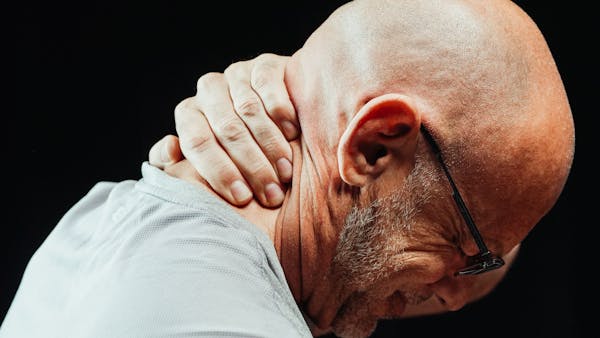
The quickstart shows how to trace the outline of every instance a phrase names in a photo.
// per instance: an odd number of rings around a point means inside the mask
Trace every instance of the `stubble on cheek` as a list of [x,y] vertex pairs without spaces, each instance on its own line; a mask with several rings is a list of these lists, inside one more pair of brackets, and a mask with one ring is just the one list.
[[393,292],[393,288],[387,288],[388,295],[381,294],[373,298],[373,286],[394,276],[399,273],[407,273],[408,269],[401,258],[404,254],[404,249],[407,245],[402,235],[410,232],[422,205],[426,204],[430,197],[431,186],[436,180],[435,172],[429,170],[418,161],[418,165],[407,179],[404,186],[390,196],[378,198],[377,191],[370,191],[371,204],[366,206],[354,205],[347,218],[340,236],[333,263],[333,270],[348,293],[354,291],[340,308],[331,326],[334,333],[342,338],[367,337],[375,331],[378,319],[397,318],[403,311],[407,300],[413,303],[417,303],[430,296],[421,294],[416,290],[405,290]]

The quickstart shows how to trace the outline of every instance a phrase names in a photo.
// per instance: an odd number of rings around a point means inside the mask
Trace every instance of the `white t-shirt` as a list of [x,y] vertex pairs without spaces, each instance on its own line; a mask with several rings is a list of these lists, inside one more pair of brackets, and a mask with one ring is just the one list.
[[95,185],[88,194],[67,212],[30,260],[12,304],[0,328],[0,338],[68,338],[233,337],[312,337],[299,309],[294,301],[272,243],[266,234],[238,214],[226,204],[202,189],[168,175],[144,162],[142,168],[143,178],[138,181],[102,182]]

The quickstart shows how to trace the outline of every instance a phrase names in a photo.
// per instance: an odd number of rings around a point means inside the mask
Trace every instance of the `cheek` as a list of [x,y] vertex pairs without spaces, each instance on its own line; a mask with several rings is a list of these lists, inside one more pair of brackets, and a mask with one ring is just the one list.
[[451,274],[463,265],[463,259],[461,255],[454,244],[447,240],[445,234],[440,231],[434,231],[435,228],[429,223],[427,228],[420,228],[420,223],[405,237],[404,242],[405,248],[400,256],[399,254],[397,263],[413,282],[423,284],[431,284]]
[[430,284],[439,280],[449,273],[449,255],[425,252],[416,252],[418,253],[407,254],[401,258],[402,262],[399,263],[404,266],[402,273],[405,277],[406,280],[412,284]]
[[396,266],[400,267],[399,271],[408,279],[413,283],[424,284],[430,284],[439,280],[445,276],[453,274],[456,269],[462,265],[462,260],[461,256],[454,245],[443,239],[442,235],[438,233],[427,233],[414,229],[409,236],[405,237],[403,250],[394,258]]

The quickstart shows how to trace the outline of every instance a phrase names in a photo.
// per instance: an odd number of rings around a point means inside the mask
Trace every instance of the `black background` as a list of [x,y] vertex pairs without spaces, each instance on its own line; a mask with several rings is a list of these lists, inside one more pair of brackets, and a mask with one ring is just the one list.
[[[4,318],[29,258],[63,214],[97,181],[140,178],[140,165],[152,144],[166,133],[174,133],[173,109],[179,101],[195,94],[195,82],[200,75],[212,71],[223,71],[230,63],[268,52],[288,55],[300,47],[305,38],[337,7],[346,1],[258,2],[177,2],[115,3],[95,1],[69,3],[27,2],[3,8],[9,38],[4,43],[5,64],[2,135],[4,191],[3,216],[0,231],[0,319]],[[592,105],[592,98],[598,95],[598,73],[592,62],[598,58],[594,49],[599,40],[595,11],[579,2],[522,1],[517,1],[539,25],[554,55],[565,84],[575,118],[577,138],[576,158],[570,178],[559,202],[526,239],[519,258],[505,280],[489,297],[458,312],[441,316],[381,323],[373,337],[398,337],[403,335],[465,337],[586,337],[586,313],[595,313],[593,277],[596,271],[591,237],[599,222],[590,215],[595,203],[592,156],[596,142],[591,133],[598,109]]]

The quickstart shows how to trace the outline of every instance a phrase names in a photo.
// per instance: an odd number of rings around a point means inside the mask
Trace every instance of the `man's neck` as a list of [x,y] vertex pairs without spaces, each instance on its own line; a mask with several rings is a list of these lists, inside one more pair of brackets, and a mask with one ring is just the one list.
[[[259,204],[256,200],[253,200],[243,207],[239,207],[228,204],[243,217],[252,223],[258,228],[267,234],[271,241],[274,241],[275,235],[275,224],[281,209],[266,208]],[[170,175],[186,181],[204,189],[217,198],[225,202],[227,202],[213,190],[205,179],[200,176],[196,170],[188,160],[183,160],[175,164],[167,167],[163,170]]]
[[316,285],[328,271],[330,262],[334,254],[338,231],[334,228],[335,224],[332,219],[331,196],[327,196],[328,189],[323,188],[329,186],[328,178],[318,173],[329,172],[323,168],[318,168],[319,164],[309,152],[302,138],[291,143],[293,154],[293,177],[291,185],[276,221],[274,244],[291,290],[297,303],[304,303],[310,298]]
[[[266,233],[273,242],[289,286],[295,299],[298,304],[305,302],[310,298],[318,280],[316,276],[325,276],[334,253],[338,232],[332,219],[331,204],[335,203],[328,194],[328,189],[322,188],[329,186],[328,178],[317,173],[328,172],[323,168],[319,168],[308,153],[307,148],[301,138],[291,143],[293,154],[293,179],[280,208],[265,208],[255,200],[243,207],[231,207],[237,212]],[[204,188],[218,198],[224,201],[197,172],[189,161],[185,160],[164,169],[166,173]]]

